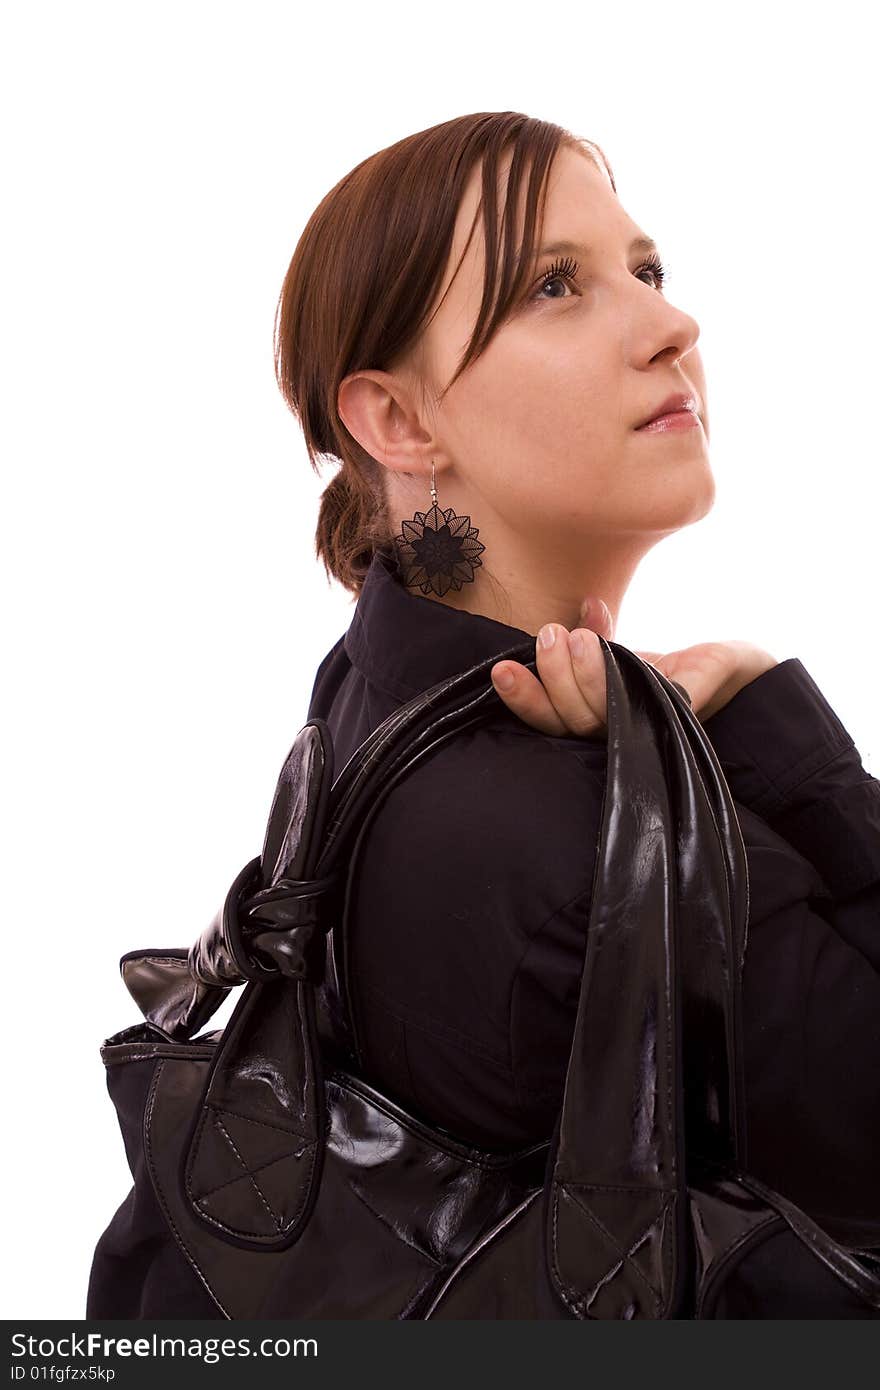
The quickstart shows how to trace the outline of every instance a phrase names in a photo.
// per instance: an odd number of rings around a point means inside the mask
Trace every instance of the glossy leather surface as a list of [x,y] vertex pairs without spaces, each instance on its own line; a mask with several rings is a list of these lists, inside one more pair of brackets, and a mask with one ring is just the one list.
[[[744,847],[730,794],[708,738],[673,684],[627,649],[601,639],[608,683],[608,770],[598,862],[576,1024],[557,1130],[541,1153],[498,1160],[423,1126],[345,1071],[358,1063],[345,988],[345,885],[382,797],[415,762],[497,703],[485,662],[410,701],[375,731],[334,780],[332,745],[321,719],[301,729],[279,779],[261,856],[241,870],[222,908],[190,952],[132,951],[122,961],[126,982],[154,1030],[143,1041],[158,1048],[144,1132],[152,1178],[181,1247],[225,1316],[662,1318],[712,1315],[709,1293],[762,1233],[783,1226],[870,1311],[880,1309],[880,1285],[872,1255],[853,1256],[777,1195],[748,1184],[739,1039],[739,976],[746,943],[748,888]],[[233,984],[249,981],[228,1025],[209,1050],[181,1056],[181,1045]],[[126,1033],[104,1044],[105,1062],[116,1063]],[[535,664],[533,642],[505,654]]]
[[[150,1174],[167,1219],[180,1234],[186,1256],[226,1317],[282,1317],[294,1306],[305,1317],[332,1317],[343,1288],[349,1317],[416,1317],[472,1242],[532,1190],[540,1192],[546,1160],[546,1145],[526,1150],[512,1160],[488,1156],[453,1141],[438,1147],[436,1137],[363,1084],[332,1072],[326,1078],[327,1152],[319,1201],[299,1241],[282,1249],[233,1248],[219,1241],[194,1217],[178,1179],[192,1114],[200,1100],[211,1056],[181,1057],[179,1048],[153,1043],[157,1064],[146,1109],[145,1140]],[[283,1136],[269,1136],[266,1158],[254,1173],[266,1208],[266,1228],[291,1216],[291,1168],[298,1161]],[[230,1183],[222,1172],[200,1197],[205,1212],[226,1211],[230,1196],[252,1187],[246,1175]],[[231,1118],[229,1133],[238,1144],[247,1123]],[[419,1202],[411,1201],[414,1175],[418,1183]]]

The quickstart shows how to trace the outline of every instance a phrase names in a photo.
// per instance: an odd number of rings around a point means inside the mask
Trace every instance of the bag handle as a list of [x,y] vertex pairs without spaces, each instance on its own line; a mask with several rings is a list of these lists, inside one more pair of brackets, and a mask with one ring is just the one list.
[[735,921],[743,941],[747,907],[747,863],[735,810],[714,750],[687,703],[669,680],[626,648],[600,638],[606,665],[608,746],[606,786],[583,975],[562,1108],[551,1157],[545,1236],[548,1270],[559,1294],[576,1315],[605,1318],[668,1317],[679,1304],[688,1269],[686,1147],[734,1164],[745,1152],[745,1112],[741,1070],[736,1066],[741,953],[736,947]]
[[[597,880],[575,1034],[549,1187],[545,1240],[551,1279],[575,1315],[618,1319],[675,1317],[692,1272],[691,1233],[700,1239],[701,1212],[688,1190],[685,1156],[717,1187],[728,1183],[727,1203],[754,1197],[785,1220],[793,1234],[867,1307],[880,1310],[880,1280],[875,1251],[843,1246],[798,1207],[747,1172],[745,1088],[742,1066],[741,982],[747,939],[749,896],[747,859],[732,797],[712,745],[693,713],[662,675],[625,648],[604,642],[609,695],[609,765]],[[612,991],[627,986],[645,1008],[640,1032],[626,1006],[622,1029],[614,1013]],[[631,890],[617,897],[606,892],[617,870],[623,885],[629,841]],[[651,900],[660,911],[641,920],[654,926],[653,947],[634,929]],[[653,820],[667,780],[670,815]],[[634,1183],[624,1191],[613,1182],[615,1172]],[[631,912],[630,891],[643,900],[637,913]],[[621,1087],[616,1091],[609,1067],[619,1068]],[[663,1058],[664,1033],[673,1043]],[[643,693],[629,676],[648,683]]]

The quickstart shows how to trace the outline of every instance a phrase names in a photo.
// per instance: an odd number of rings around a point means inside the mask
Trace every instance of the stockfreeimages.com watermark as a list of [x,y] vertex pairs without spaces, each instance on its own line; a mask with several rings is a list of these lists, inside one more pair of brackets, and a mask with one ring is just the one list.
[[[165,1337],[155,1333],[141,1337],[114,1337],[94,1332],[86,1334],[71,1333],[58,1338],[38,1337],[22,1333],[12,1333],[11,1340],[13,1358],[27,1358],[34,1362],[81,1358],[92,1360],[108,1356],[147,1358],[164,1357],[195,1358],[212,1365],[225,1357],[259,1357],[318,1356],[317,1339],[311,1338],[264,1337],[254,1344],[249,1337],[229,1338],[205,1337]],[[93,1370],[71,1366],[50,1368],[33,1364],[15,1364],[12,1369],[12,1379],[75,1379],[95,1378]],[[113,1377],[112,1368],[108,1368],[108,1379]]]

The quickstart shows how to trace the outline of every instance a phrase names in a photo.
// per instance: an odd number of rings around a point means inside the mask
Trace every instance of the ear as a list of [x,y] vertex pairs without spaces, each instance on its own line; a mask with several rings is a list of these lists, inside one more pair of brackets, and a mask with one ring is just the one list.
[[350,374],[339,386],[337,404],[340,417],[349,433],[371,457],[393,472],[429,475],[432,457],[437,457],[437,440],[424,425],[413,393],[399,375],[382,371],[365,370]]

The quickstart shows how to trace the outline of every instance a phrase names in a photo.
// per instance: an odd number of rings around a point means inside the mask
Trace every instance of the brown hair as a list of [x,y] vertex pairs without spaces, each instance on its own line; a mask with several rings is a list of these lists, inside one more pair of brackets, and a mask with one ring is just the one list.
[[[360,369],[388,370],[417,340],[446,271],[461,195],[475,165],[482,158],[481,203],[486,254],[483,296],[472,338],[445,392],[485,348],[526,285],[532,266],[546,194],[547,178],[554,154],[564,144],[599,157],[616,192],[612,171],[600,147],[555,124],[510,111],[468,114],[412,134],[363,160],[325,195],[302,232],[285,276],[276,312],[274,345],[276,378],[284,399],[301,424],[312,469],[319,473],[319,460],[342,463],[322,495],[314,547],[327,572],[358,596],[375,550],[393,554],[393,530],[388,519],[383,467],[349,434],[338,412],[338,390],[343,378]],[[509,146],[513,147],[503,217],[499,223],[496,195],[499,160]],[[515,215],[525,174],[529,174],[522,245],[516,248]]]

